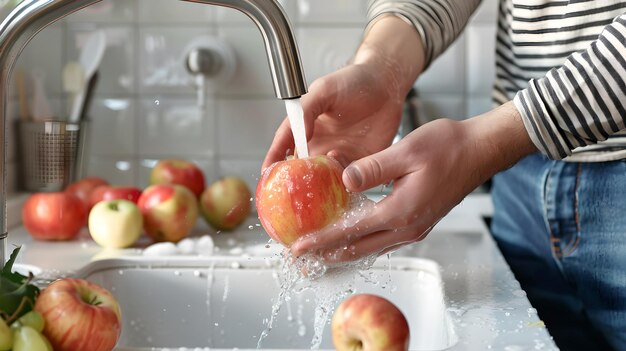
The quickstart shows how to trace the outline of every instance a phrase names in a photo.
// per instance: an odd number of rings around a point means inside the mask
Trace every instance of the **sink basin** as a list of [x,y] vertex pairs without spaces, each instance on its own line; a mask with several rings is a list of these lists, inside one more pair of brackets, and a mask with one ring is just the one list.
[[[208,348],[212,350],[257,349],[257,342],[271,315],[274,302],[279,298],[280,286],[277,276],[280,264],[276,258],[224,257],[179,257],[163,258],[133,257],[98,260],[84,267],[77,275],[105,287],[115,295],[120,303],[123,316],[123,331],[116,350],[154,350]],[[356,293],[371,293],[383,296],[395,303],[407,317],[411,331],[410,350],[441,350],[453,346],[457,341],[452,320],[447,312],[439,267],[435,261],[417,258],[383,258],[378,259],[368,271],[356,275],[353,288]],[[310,289],[290,293],[291,298],[285,302],[274,319],[273,327],[260,346],[264,350],[309,350],[314,333],[315,299],[319,294]],[[333,349],[329,322],[324,325],[320,350]]]

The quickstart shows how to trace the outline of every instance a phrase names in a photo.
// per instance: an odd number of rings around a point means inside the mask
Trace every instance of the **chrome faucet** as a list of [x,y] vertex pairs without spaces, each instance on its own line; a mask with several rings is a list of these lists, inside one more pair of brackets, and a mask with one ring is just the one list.
[[[6,185],[6,144],[7,136],[6,121],[9,79],[17,59],[25,46],[36,34],[49,25],[78,10],[102,0],[24,0],[15,7],[0,24],[0,104],[0,129],[4,136],[4,142],[0,142],[0,177],[0,205],[2,206],[0,216],[0,264],[6,262],[6,243],[8,235],[6,213],[7,190]],[[244,12],[257,26],[263,38],[272,76],[276,96],[281,99],[297,98],[306,93],[307,89],[298,51],[290,24],[282,8],[276,0],[179,0],[228,7]]]

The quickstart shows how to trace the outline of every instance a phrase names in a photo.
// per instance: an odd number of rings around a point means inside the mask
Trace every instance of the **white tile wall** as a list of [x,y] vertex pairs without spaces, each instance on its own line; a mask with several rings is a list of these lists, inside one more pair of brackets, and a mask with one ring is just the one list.
[[[29,71],[38,67],[46,72],[46,88],[58,113],[63,114],[62,67],[68,60],[76,60],[87,34],[96,29],[105,30],[108,40],[95,101],[91,111],[91,129],[89,174],[102,176],[113,183],[146,186],[151,168],[158,159],[177,157],[192,160],[202,168],[209,183],[224,175],[237,175],[246,179],[253,190],[256,186],[262,160],[278,126],[285,114],[282,102],[275,99],[266,55],[260,33],[249,18],[235,10],[172,0],[106,0],[77,12],[39,34],[20,56],[18,67]],[[458,119],[483,112],[490,107],[490,89],[493,76],[493,51],[497,0],[484,0],[462,36],[444,53],[416,83],[422,102],[422,109],[428,118],[446,117]],[[308,82],[339,68],[351,57],[360,40],[366,20],[366,0],[280,0],[294,27]],[[183,66],[184,53],[190,42],[200,36],[212,36],[228,42],[235,50],[237,70],[232,80],[213,87],[203,110],[197,108],[194,82]],[[9,130],[9,155],[14,154],[14,131]],[[12,175],[16,165],[10,162],[8,171]],[[10,155],[9,161],[20,161]],[[12,106],[14,119],[17,114]]]

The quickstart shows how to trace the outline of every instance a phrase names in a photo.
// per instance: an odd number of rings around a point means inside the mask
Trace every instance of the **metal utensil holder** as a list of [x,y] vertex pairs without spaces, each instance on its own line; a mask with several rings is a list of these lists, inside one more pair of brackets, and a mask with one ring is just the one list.
[[21,186],[25,191],[46,192],[60,191],[72,182],[82,177],[85,151],[84,147],[87,130],[88,122],[76,123],[69,123],[62,121],[46,120],[48,121],[18,121],[19,138],[20,172]]

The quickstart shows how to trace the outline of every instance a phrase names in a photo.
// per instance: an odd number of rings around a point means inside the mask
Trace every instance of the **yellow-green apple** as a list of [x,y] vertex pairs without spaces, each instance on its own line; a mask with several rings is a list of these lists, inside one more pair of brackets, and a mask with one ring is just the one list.
[[100,186],[96,188],[91,192],[89,200],[91,208],[101,201],[121,199],[128,200],[136,204],[141,193],[141,189],[136,187],[128,186],[108,186]]
[[403,313],[390,301],[380,296],[369,294],[358,294],[350,297],[342,302],[334,313],[331,325],[333,343],[337,351],[351,350],[380,351],[408,351],[410,335],[408,323]]
[[131,201],[118,199],[98,202],[92,209],[89,214],[88,223],[89,232],[96,243],[105,248],[124,248],[133,245],[141,235],[143,227],[143,217],[137,205]]
[[153,185],[144,190],[138,201],[138,205],[144,219],[144,229],[147,235],[157,241],[164,241],[177,242],[186,237],[196,223],[198,215],[198,210],[197,199],[192,192],[185,187],[180,185],[162,184]]
[[204,190],[200,198],[200,209],[203,216],[207,223],[216,229],[221,230],[232,230],[242,223],[250,213],[251,201],[251,193],[246,183],[239,177],[225,177],[213,183]]
[[151,171],[150,180],[150,184],[177,184],[187,187],[198,199],[205,187],[205,182],[204,175],[200,168],[193,163],[185,160],[180,160],[170,159],[168,160],[160,160]]
[[342,180],[342,167],[335,159],[325,156],[316,156],[302,159],[290,159],[274,163],[264,171],[257,185],[256,194],[256,207],[261,223],[272,239],[289,246],[300,237],[319,230],[339,219],[348,207],[349,197]]
[[0,351],[7,351],[12,349],[13,345],[13,332],[7,324],[4,319],[0,317]]
[[14,324],[29,326],[39,332],[43,331],[45,324],[45,322],[42,315],[34,310],[32,310],[21,316],[18,320],[11,325],[12,328]]
[[101,178],[97,177],[87,177],[79,180],[69,185],[65,188],[65,192],[67,192],[76,195],[90,210],[90,198],[91,192],[95,190],[98,186],[108,185],[108,182]]
[[79,350],[100,351],[110,351],[115,347],[121,331],[121,313],[119,305],[115,297],[107,290],[95,284],[85,280],[79,279],[64,278],[56,281],[43,290],[36,300],[34,309],[42,315],[45,321],[45,325],[43,333],[51,343],[55,351],[75,351]]
[[22,208],[22,221],[27,230],[35,239],[46,240],[70,240],[76,237],[80,230],[85,225],[87,218],[87,209],[81,200],[74,195],[66,192],[55,192],[53,193],[35,193],[28,198]]
[[14,340],[13,351],[54,351],[49,341],[39,332],[33,328],[24,324],[23,326],[16,326],[14,334]]

